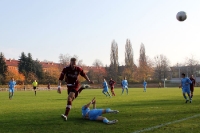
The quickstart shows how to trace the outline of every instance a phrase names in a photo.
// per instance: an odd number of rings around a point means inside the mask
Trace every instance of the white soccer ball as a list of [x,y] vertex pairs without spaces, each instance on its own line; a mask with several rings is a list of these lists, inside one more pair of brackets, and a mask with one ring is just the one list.
[[177,13],[176,17],[178,21],[183,21],[187,19],[187,17],[186,12],[182,11],[181,11]]

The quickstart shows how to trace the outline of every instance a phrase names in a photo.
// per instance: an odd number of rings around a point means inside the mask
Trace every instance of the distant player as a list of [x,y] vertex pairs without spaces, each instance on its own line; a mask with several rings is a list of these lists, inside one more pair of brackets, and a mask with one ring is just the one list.
[[109,92],[108,85],[105,79],[103,79],[103,83],[102,87],[103,85],[103,89],[102,93],[107,96],[106,97],[108,96],[111,97],[110,93]]
[[123,95],[124,91],[125,88],[128,96],[128,80],[127,82],[126,77],[124,77],[124,80],[122,82],[122,94],[120,95]]
[[[84,119],[88,119],[94,121],[101,121],[106,124],[113,124],[118,122],[118,120],[114,119],[116,120],[109,120],[105,117],[102,116],[102,114],[111,113],[119,113],[119,111],[115,110],[111,110],[110,108],[104,109],[96,109],[96,101],[94,97],[92,100],[92,101],[82,107],[82,116]],[[93,105],[93,109],[89,110],[91,109],[89,108],[92,103]]]
[[14,80],[14,78],[12,77],[8,84],[9,90],[9,99],[11,100],[14,94],[14,91],[16,83]]
[[60,75],[58,83],[58,88],[57,92],[60,93],[61,93],[61,83],[64,78],[66,79],[66,80],[68,91],[67,106],[66,104],[65,113],[60,115],[66,122],[69,113],[72,107],[72,102],[78,95],[85,87],[80,87],[79,89],[80,83],[78,80],[78,76],[80,75],[86,79],[89,83],[93,83],[94,82],[90,80],[83,70],[83,69],[77,66],[76,65],[76,58],[71,58],[70,61],[70,65],[64,68],[63,69]]
[[143,92],[146,92],[147,83],[144,79],[143,86],[144,89]]
[[47,87],[49,91],[51,86],[49,82],[47,86]]
[[158,87],[159,88],[161,88],[161,84],[162,86],[161,82],[159,82]]
[[191,98],[193,98],[194,87],[196,83],[196,81],[193,77],[193,75],[191,75],[190,79],[192,82],[190,85]]
[[112,77],[109,82],[109,83],[111,90],[112,96],[115,96],[114,89],[114,84],[116,83],[113,79],[112,81]]
[[32,83],[35,94],[36,97],[36,91],[38,84],[36,80]]
[[[186,78],[184,73],[182,73],[181,77],[182,75],[181,84],[179,87],[180,88],[182,88],[183,97],[184,97],[186,101],[184,102],[187,103],[190,99],[190,104],[192,101],[190,91],[190,85],[192,82],[187,76]],[[186,96],[186,92],[188,95],[188,99]]]

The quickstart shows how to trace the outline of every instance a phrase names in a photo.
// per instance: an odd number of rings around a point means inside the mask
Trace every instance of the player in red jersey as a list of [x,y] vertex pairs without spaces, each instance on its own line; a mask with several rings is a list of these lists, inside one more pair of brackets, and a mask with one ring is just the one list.
[[191,75],[190,79],[192,82],[192,84],[190,84],[191,97],[192,98],[193,97],[194,87],[196,83],[196,81],[193,77],[193,75]]
[[65,113],[60,116],[65,120],[67,120],[68,115],[72,106],[72,102],[85,87],[81,87],[79,90],[80,82],[78,80],[78,76],[80,75],[86,79],[89,83],[93,83],[93,81],[91,81],[85,73],[80,67],[76,66],[76,58],[71,58],[70,63],[70,65],[64,68],[63,69],[60,75],[58,83],[58,88],[57,92],[60,93],[61,93],[61,82],[64,78],[67,80],[65,80],[67,84],[68,92],[67,107],[66,105]]
[[114,84],[116,83],[113,79],[112,81],[112,77],[109,82],[110,88],[111,88],[112,96],[115,96],[114,89]]

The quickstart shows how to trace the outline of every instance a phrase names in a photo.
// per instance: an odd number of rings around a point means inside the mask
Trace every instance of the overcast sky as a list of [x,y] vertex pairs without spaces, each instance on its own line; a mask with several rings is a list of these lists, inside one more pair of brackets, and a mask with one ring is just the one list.
[[[134,62],[138,65],[139,52],[141,43],[144,44],[146,51],[146,55],[153,59],[156,55],[163,54],[169,59],[172,65],[183,62],[188,57],[194,56],[195,59],[200,59],[200,0],[0,0],[0,53],[2,51],[6,58],[13,58],[18,59],[22,52],[31,53],[34,59],[54,61],[55,62],[59,62],[59,55],[61,54],[78,55],[80,59],[82,59],[84,64],[88,65],[92,65],[95,59],[99,59],[105,65],[110,63],[110,55],[111,43],[114,39],[117,42],[119,51],[119,63],[124,65],[124,57],[126,39],[130,39],[133,48],[134,56]],[[176,20],[176,14],[180,11],[185,11],[188,17],[186,21],[180,22]]]

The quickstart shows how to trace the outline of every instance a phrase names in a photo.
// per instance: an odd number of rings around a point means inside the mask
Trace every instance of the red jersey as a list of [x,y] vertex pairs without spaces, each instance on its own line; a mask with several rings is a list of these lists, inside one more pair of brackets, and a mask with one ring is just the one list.
[[110,79],[109,84],[111,87],[114,86],[115,82],[114,80],[111,80]]
[[190,79],[192,82],[190,85],[190,87],[194,87],[195,85],[195,79],[191,77]]
[[60,75],[59,80],[63,80],[65,76],[66,76],[65,80],[67,84],[71,84],[73,86],[77,87],[79,85],[78,76],[80,75],[84,77],[86,75],[82,69],[82,68],[76,66],[75,69],[72,69],[71,66],[66,66],[68,67],[65,67],[62,71]]

